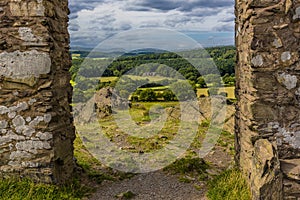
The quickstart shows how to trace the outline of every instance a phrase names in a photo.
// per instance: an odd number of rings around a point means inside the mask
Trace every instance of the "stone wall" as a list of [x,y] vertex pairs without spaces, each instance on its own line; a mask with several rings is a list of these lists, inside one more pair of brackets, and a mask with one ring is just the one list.
[[250,181],[253,199],[300,199],[300,62],[299,58],[300,48],[300,0],[236,0],[236,35],[237,57],[238,63],[236,68],[237,82],[236,92],[238,99],[236,118],[236,140],[237,160],[240,166]]
[[15,176],[29,177],[36,180],[49,183],[62,183],[69,179],[74,169],[73,152],[74,129],[70,112],[71,87],[69,83],[70,78],[68,71],[71,64],[71,59],[69,53],[69,37],[67,28],[68,16],[68,0],[0,0],[0,7],[0,122],[0,177]]

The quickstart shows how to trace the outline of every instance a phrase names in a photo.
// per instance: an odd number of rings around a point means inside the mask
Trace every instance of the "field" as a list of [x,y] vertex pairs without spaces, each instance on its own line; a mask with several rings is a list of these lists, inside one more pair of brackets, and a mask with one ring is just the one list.
[[118,77],[101,77],[97,79],[100,79],[101,82],[111,82],[117,80]]
[[[140,80],[147,79],[152,82],[160,81],[166,79],[168,79],[172,80],[172,78],[168,78],[160,76],[141,76],[131,75],[127,75],[125,76],[133,80]],[[102,80],[100,81],[103,82],[111,82],[117,80],[118,77],[99,77],[98,79]]]
[[[127,77],[131,78],[133,80],[149,79],[151,83],[152,82],[161,81],[161,80],[166,79],[166,77],[154,76],[145,76],[147,77],[135,76],[131,75]],[[227,98],[231,99],[235,99],[235,87],[225,87],[219,89],[219,92],[226,92],[227,94]],[[202,95],[208,96],[208,88],[198,88],[197,91],[197,96],[199,97]],[[117,80],[117,77],[101,77],[97,79],[100,79],[101,81],[102,82],[111,82]],[[163,86],[159,87],[151,87],[150,89],[154,90],[155,91],[164,90],[168,88],[168,86]],[[144,88],[141,90],[145,89],[147,88]]]
[[[223,91],[223,89],[225,93],[226,92],[228,96],[226,97],[230,99],[234,99],[236,98],[235,95],[235,87],[225,87],[220,89],[219,88],[219,92]],[[197,89],[197,96],[200,97],[198,96],[202,95],[208,96],[208,89],[206,88],[199,88],[201,89]]]

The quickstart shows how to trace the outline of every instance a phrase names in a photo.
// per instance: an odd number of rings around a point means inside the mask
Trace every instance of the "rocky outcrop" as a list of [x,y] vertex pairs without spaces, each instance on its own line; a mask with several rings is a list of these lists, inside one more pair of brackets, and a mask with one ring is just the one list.
[[68,72],[71,62],[69,51],[69,37],[67,29],[68,15],[67,0],[30,0],[26,1],[14,0],[1,0],[0,5],[0,80],[0,172],[1,177],[15,176],[28,177],[38,181],[49,183],[62,183],[70,180],[74,168],[73,153],[73,141],[75,136],[70,107],[71,87],[69,83],[70,78]]
[[94,97],[95,99],[95,107],[97,115],[97,117],[102,118],[108,116],[112,114],[114,109],[127,109],[131,106],[131,102],[121,97],[117,94],[115,93],[113,88],[109,87],[105,87],[96,92]]
[[300,33],[300,2],[289,0],[262,1],[252,0],[248,1],[236,0],[236,34],[237,60],[236,75],[237,79],[236,92],[238,99],[236,118],[236,139],[237,161],[250,181],[253,199],[295,199],[300,198],[299,170],[300,146],[300,86],[299,75],[300,63],[299,59]]
[[75,118],[75,123],[78,124],[87,124],[93,122],[97,121],[96,120],[104,118],[113,114],[113,111],[119,109],[127,109],[131,106],[131,102],[125,99],[120,97],[119,95],[115,93],[113,88],[111,87],[103,87],[105,88],[101,88],[98,92],[97,90],[91,99],[90,99],[86,102],[78,103],[75,105],[73,114]]
[[103,118],[112,114],[112,99],[113,89],[110,87],[106,87],[108,88],[103,88],[96,92],[95,97],[95,107],[97,115],[99,118]]

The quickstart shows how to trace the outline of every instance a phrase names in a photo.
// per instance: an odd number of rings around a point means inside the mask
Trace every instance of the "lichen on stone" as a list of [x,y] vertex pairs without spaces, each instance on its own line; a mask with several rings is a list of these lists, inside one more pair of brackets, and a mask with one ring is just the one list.
[[289,61],[291,58],[291,53],[288,51],[284,52],[281,54],[281,60],[284,62]]
[[253,57],[251,61],[251,62],[255,67],[259,67],[263,65],[264,61],[263,63],[263,57],[260,55],[256,55],[258,56]]
[[277,78],[278,82],[282,84],[289,90],[290,90],[296,87],[297,85],[298,80],[296,76],[294,75],[287,74],[285,73],[281,73]]

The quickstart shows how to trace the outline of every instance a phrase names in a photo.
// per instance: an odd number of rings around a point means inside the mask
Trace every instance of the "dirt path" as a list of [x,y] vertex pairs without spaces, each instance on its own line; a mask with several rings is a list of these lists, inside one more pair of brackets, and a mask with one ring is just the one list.
[[177,176],[167,174],[161,171],[155,172],[137,175],[132,178],[121,181],[115,182],[110,182],[106,181],[102,183],[92,197],[90,197],[90,200],[110,200],[121,199],[115,196],[128,191],[130,191],[136,195],[131,199],[136,200],[206,200],[205,195],[206,189],[204,185],[198,190],[194,187],[193,183],[183,183],[179,181]]
[[[137,200],[206,200],[207,182],[204,181],[200,182],[195,180],[199,177],[190,177],[192,181],[188,183],[180,182],[180,174],[174,175],[170,174],[164,171],[159,171],[150,173],[139,174],[129,179],[114,181],[104,181],[98,186],[96,192],[88,200],[108,200],[127,199],[116,196],[128,191],[132,192],[135,196],[130,199]],[[232,152],[234,139],[232,134],[223,134],[219,139],[219,141],[209,154],[203,160],[210,165],[210,169],[206,170],[209,178],[210,178],[233,165],[233,156]],[[226,121],[224,128],[229,133],[233,133],[234,115],[235,110],[234,106],[227,106],[227,114]]]
[[[125,192],[130,191],[136,195],[130,199],[137,200],[206,200],[205,195],[207,191],[207,182],[192,181],[188,183],[181,182],[179,179],[180,175],[173,175],[164,171],[160,170],[155,172],[148,173],[135,175],[134,177],[120,181],[104,181],[98,186],[96,192],[88,200],[107,200],[126,199],[115,196]],[[210,177],[219,173],[223,170],[233,165],[233,156],[220,147],[217,147],[203,159],[211,164],[211,168],[207,171]],[[192,177],[189,178],[193,179]]]

